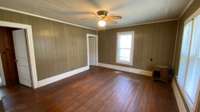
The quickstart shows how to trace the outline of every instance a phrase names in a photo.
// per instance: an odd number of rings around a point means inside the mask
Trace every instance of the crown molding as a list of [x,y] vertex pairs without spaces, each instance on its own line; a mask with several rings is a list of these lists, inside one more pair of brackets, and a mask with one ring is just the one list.
[[52,21],[61,23],[73,26],[82,28],[91,30],[95,30],[96,32],[96,29],[94,28],[89,27],[81,25],[68,22],[60,20],[53,18],[51,18],[39,15],[35,14],[34,14],[27,12],[22,11],[9,8],[3,7],[0,6],[0,9],[4,10],[18,13],[31,16],[40,18]]
[[194,1],[195,0],[190,0],[189,2],[183,10],[179,16],[178,20],[179,19],[181,19],[181,18],[189,8],[192,4]]
[[[149,22],[137,24],[126,25],[117,27],[109,28],[110,27],[103,29],[99,29],[85,26],[81,25],[68,22],[52,18],[47,17],[34,14],[27,12],[17,10],[9,8],[3,7],[0,6],[0,9],[4,10],[18,13],[31,16],[40,18],[52,21],[61,23],[73,26],[82,28],[92,30],[98,31],[105,30],[109,30],[113,29],[124,28],[136,26],[145,25],[157,23],[161,23],[166,22],[175,21],[179,20],[180,16],[179,18],[171,19],[158,20],[158,21]],[[191,0],[189,4],[188,3],[187,8],[183,9],[185,10],[183,13],[182,11],[183,15],[185,11],[187,10],[194,0]]]
[[101,29],[97,31],[106,30],[110,30],[114,29],[127,28],[137,26],[146,25],[158,23],[161,23],[173,21],[177,21],[179,19],[177,18],[173,19],[167,19],[161,20],[150,22],[143,23],[137,24],[128,25],[114,28],[111,28]]

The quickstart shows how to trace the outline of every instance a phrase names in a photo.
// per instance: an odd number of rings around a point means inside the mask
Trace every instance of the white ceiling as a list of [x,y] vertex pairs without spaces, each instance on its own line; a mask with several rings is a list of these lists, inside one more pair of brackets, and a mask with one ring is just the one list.
[[158,21],[173,19],[174,19],[178,18],[181,13],[187,5],[188,4],[190,0],[0,0],[0,7],[5,7],[21,11],[27,12],[38,15],[52,18],[67,22],[93,28],[97,28],[97,23],[98,19],[92,14],[91,13],[95,12],[100,9],[105,9],[109,11],[111,12],[108,14],[117,15],[121,15],[123,18],[116,24],[108,24],[107,28],[111,28],[122,27],[151,22]]

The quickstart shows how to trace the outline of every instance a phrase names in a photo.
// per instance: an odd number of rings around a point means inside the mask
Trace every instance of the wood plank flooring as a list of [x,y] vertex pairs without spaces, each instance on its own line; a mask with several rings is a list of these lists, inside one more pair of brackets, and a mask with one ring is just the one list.
[[165,85],[167,84],[152,82],[151,78],[128,73],[122,72],[117,71],[109,69],[97,67],[93,67],[87,71],[75,76],[41,88],[34,90],[21,86],[12,87],[8,88],[0,88],[0,95],[4,95],[7,96],[3,99],[3,103],[6,111],[11,112],[178,112],[177,105],[170,85]]

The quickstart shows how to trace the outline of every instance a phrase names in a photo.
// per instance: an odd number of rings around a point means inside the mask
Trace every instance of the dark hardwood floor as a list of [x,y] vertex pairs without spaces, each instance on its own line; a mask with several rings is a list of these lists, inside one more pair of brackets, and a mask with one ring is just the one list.
[[3,99],[3,103],[6,111],[11,112],[178,112],[177,105],[170,85],[168,85],[161,83],[156,83],[151,80],[151,78],[113,70],[97,67],[92,67],[92,69],[75,76],[44,87],[34,90],[21,86],[12,87],[8,88],[0,88],[0,94],[7,96]]

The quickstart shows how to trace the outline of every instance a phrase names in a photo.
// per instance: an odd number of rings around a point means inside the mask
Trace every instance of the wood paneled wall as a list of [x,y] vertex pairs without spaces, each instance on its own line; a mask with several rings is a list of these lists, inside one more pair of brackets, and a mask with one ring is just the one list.
[[8,11],[0,10],[0,20],[3,21],[8,21],[26,24],[32,25],[33,33],[34,47],[35,51],[36,61],[37,72],[39,80],[56,75],[62,73],[66,72],[70,70],[85,66],[87,65],[86,38],[86,34],[89,33],[97,33],[94,31],[85,29],[72,26],[56,22],[43,19],[26,15],[21,14]]
[[108,30],[104,30],[99,32],[99,61],[103,63],[113,64],[117,64],[116,61],[116,42],[117,32],[130,31],[135,31],[134,49],[133,66],[130,67],[132,67],[147,70],[151,70],[154,65],[156,65],[171,66],[175,41],[177,29],[177,21],[170,21],[172,22],[157,23],[153,24],[143,25],[125,28],[114,29]]

